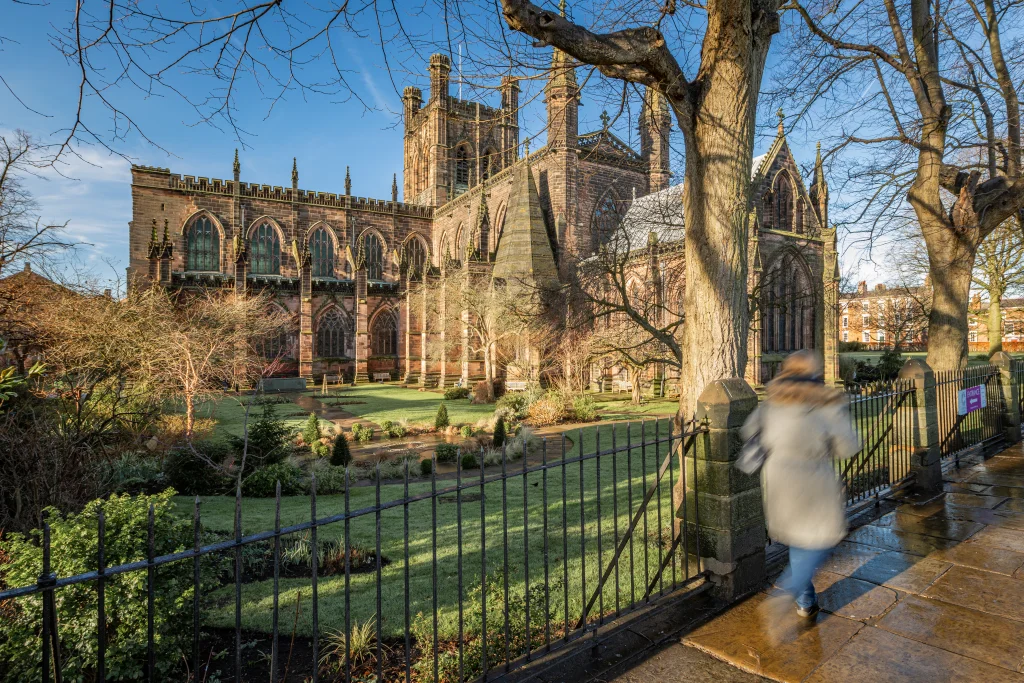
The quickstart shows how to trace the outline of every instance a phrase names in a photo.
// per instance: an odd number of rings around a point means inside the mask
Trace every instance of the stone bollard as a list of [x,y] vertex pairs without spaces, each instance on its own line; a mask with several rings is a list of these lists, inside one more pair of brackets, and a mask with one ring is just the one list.
[[1007,445],[1018,443],[1021,439],[1020,387],[1016,383],[1013,371],[1014,367],[1014,361],[1008,353],[1001,351],[991,357],[990,362],[1000,369],[1000,390],[1002,402],[1005,439]]
[[915,392],[915,404],[902,409],[912,410],[910,426],[914,451],[911,464],[911,469],[915,477],[915,488],[925,491],[934,491],[940,487],[942,479],[937,397],[934,373],[923,359],[913,358],[907,361],[899,372],[900,380],[913,380]]
[[697,437],[693,448],[684,454],[685,506],[677,511],[678,523],[685,524],[690,564],[695,564],[699,539],[699,559],[703,568],[708,571],[718,597],[729,601],[760,588],[765,580],[766,533],[759,476],[746,475],[734,466],[743,444],[740,429],[748,416],[757,406],[757,396],[744,379],[734,378],[715,381],[707,386],[698,399],[698,419],[706,420],[710,432]]

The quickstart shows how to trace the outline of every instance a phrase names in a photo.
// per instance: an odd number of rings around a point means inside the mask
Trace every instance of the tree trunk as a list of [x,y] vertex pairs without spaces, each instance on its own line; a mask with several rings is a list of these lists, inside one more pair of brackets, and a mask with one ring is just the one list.
[[631,398],[631,403],[638,405],[642,403],[642,388],[643,368],[631,367],[629,371],[629,375],[632,383]]
[[485,381],[487,385],[486,392],[486,396],[489,403],[495,401],[494,392],[494,387],[493,364],[491,358],[491,343],[484,343],[484,349]]
[[928,328],[928,348],[927,363],[935,371],[961,370],[966,367],[968,348],[968,324],[967,320],[973,260],[973,249],[968,257],[964,252],[964,244],[954,239],[952,230],[947,230],[944,239],[933,238],[929,244],[931,281],[933,293]]
[[993,288],[988,291],[990,299],[988,313],[988,353],[989,357],[1003,350],[1002,345],[1002,327],[1001,304],[1002,292],[997,288]]
[[191,440],[194,432],[195,418],[195,409],[194,396],[190,393],[185,395],[186,413],[186,417],[185,436],[187,440]]

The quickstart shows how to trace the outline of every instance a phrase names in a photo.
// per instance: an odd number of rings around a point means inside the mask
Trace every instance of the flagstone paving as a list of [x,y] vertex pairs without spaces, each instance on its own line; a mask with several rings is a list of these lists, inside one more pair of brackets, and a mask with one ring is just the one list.
[[[657,664],[645,661],[615,681],[659,680],[668,683],[695,680],[679,672],[693,669],[694,649],[731,665],[753,680],[826,683],[845,681],[971,681],[1024,683],[1024,447],[1017,445],[979,464],[947,472],[942,492],[917,504],[907,503],[855,530],[836,549],[814,579],[822,611],[812,621],[797,618],[791,600],[774,587],[746,599],[683,637],[680,643],[658,653]],[[748,680],[716,674],[714,680]]]

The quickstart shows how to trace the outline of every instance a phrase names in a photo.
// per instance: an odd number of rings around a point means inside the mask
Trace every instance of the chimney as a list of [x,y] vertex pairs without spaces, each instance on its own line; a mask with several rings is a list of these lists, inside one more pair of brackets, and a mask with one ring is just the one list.
[[109,288],[103,290],[103,296],[107,298],[112,298],[112,290]]
[[28,262],[26,262],[23,267],[23,271],[26,273],[31,273],[32,271],[31,264]]
[[877,283],[875,287],[875,291],[878,292],[885,292],[886,290],[886,285],[883,283]]
[[867,293],[867,285],[866,281],[860,281],[857,286],[857,293],[862,295]]

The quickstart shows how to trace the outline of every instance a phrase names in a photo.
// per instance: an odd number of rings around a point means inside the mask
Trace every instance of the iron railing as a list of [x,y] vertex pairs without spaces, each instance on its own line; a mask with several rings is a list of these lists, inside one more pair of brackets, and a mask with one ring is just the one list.
[[[951,458],[958,467],[961,455],[972,449],[997,447],[1004,439],[1003,415],[1004,411],[1001,387],[1001,374],[998,366],[986,365],[966,368],[962,371],[941,371],[935,373],[936,393],[941,458]],[[986,407],[961,415],[958,409],[959,391],[981,386],[986,399]]]
[[[704,575],[701,559],[696,476],[679,470],[683,454],[707,427],[689,422],[680,430],[668,419],[603,426],[543,443],[539,451],[512,463],[503,448],[500,462],[441,475],[433,461],[428,480],[417,479],[406,461],[402,480],[382,483],[380,465],[373,485],[354,486],[346,473],[344,495],[318,496],[313,478],[306,521],[299,521],[294,499],[273,498],[273,529],[243,534],[242,496],[236,494],[230,538],[202,545],[207,533],[198,496],[192,507],[194,547],[156,557],[151,506],[147,556],[126,564],[104,566],[107,531],[102,509],[98,516],[96,570],[60,578],[51,571],[51,536],[49,523],[42,529],[42,572],[36,583],[0,591],[0,605],[41,600],[39,681],[62,681],[61,623],[69,610],[95,609],[95,679],[105,681],[112,595],[104,590],[118,575],[145,574],[147,632],[146,658],[139,658],[136,679],[158,681],[154,650],[155,580],[163,572],[190,571],[193,589],[190,613],[178,627],[191,632],[191,652],[183,653],[178,680],[258,680],[244,675],[258,662],[261,681],[280,681],[283,667],[310,680],[442,681],[495,680],[585,636],[596,636],[606,623],[669,594],[694,587]],[[309,542],[308,580],[282,576],[282,546]],[[246,580],[244,552],[266,547],[272,567],[258,581]],[[210,592],[207,572],[211,559],[230,557],[231,577]],[[97,601],[61,600],[61,591],[80,584],[96,591]],[[362,661],[353,654],[354,631],[373,634]],[[334,540],[343,560],[326,563],[317,540]],[[331,675],[325,673],[324,644],[333,631],[336,654]],[[305,662],[291,656],[297,634],[304,642]],[[217,648],[227,652],[217,673],[209,657]],[[252,636],[258,633],[267,647],[251,647]],[[270,610],[269,628],[259,626]],[[353,556],[366,559],[354,567]]]
[[850,413],[854,428],[861,440],[861,450],[846,462],[836,462],[836,467],[841,473],[849,506],[871,498],[877,498],[884,492],[905,483],[910,478],[912,458],[915,449],[913,429],[913,409],[917,407],[915,387],[913,380],[898,380],[856,386],[847,390],[850,400]]

